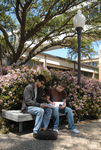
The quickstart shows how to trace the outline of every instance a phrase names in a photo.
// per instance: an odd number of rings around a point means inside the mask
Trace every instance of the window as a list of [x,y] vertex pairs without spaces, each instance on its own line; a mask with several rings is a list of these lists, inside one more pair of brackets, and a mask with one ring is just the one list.
[[97,62],[92,62],[92,66],[97,67]]
[[88,78],[92,78],[92,76],[93,74],[89,72],[81,71],[81,74],[88,77]]
[[14,37],[14,41],[16,41],[16,37]]
[[86,62],[87,65],[90,65],[90,62]]
[[14,41],[13,40],[13,38],[10,38],[10,42]]
[[12,42],[12,41],[16,41],[16,37],[14,35],[10,35],[9,37],[9,41]]

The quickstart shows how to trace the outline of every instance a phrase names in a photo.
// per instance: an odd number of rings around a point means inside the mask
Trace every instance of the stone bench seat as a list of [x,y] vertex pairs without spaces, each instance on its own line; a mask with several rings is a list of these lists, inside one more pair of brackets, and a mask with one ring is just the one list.
[[[2,111],[2,118],[3,118],[14,121],[19,123],[19,132],[22,132],[23,128],[23,122],[27,121],[31,121],[35,119],[36,115],[32,115],[28,113],[22,113],[21,110],[9,110],[5,111]],[[59,113],[59,116],[63,116],[66,114]]]

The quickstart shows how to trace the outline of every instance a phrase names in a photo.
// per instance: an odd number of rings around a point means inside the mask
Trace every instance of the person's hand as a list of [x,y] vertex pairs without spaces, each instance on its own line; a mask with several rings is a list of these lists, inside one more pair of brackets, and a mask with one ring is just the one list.
[[63,105],[59,105],[59,109],[64,109],[66,107],[66,103],[63,103]]
[[51,102],[52,105],[55,105],[55,102]]
[[43,108],[47,107],[47,104],[46,106],[47,103],[42,103],[40,107]]

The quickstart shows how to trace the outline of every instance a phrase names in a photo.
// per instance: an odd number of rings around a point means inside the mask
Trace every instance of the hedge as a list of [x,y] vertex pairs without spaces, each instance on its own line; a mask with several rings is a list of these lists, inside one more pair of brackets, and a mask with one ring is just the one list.
[[[17,67],[13,67],[11,66],[2,68],[4,75],[0,74],[0,113],[2,113],[2,110],[10,110],[14,109],[15,110],[21,109],[22,102],[23,98],[23,93],[25,86],[29,84],[34,82],[35,77],[40,74],[43,74],[46,78],[47,82],[45,86],[43,86],[43,93],[42,97],[44,98],[46,97],[46,93],[49,86],[54,87],[52,86],[56,87],[58,85],[59,81],[63,80],[67,82],[67,86],[65,90],[67,93],[67,106],[71,108],[72,108],[74,116],[75,121],[80,121],[89,118],[97,118],[100,116],[101,112],[101,82],[100,82],[96,79],[90,79],[84,76],[81,76],[81,83],[80,88],[77,82],[77,72],[65,71],[50,69],[52,70],[45,69],[41,66],[30,67],[28,66],[22,65],[24,66]],[[11,123],[10,127],[6,126],[8,124],[4,122],[7,122],[1,119],[1,125],[0,127],[2,132],[6,132],[10,129],[14,130],[14,127]]]

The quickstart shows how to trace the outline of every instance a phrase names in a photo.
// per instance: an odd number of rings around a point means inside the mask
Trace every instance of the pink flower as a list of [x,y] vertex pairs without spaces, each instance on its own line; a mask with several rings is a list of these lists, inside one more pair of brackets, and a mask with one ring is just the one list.
[[8,105],[6,104],[8,103],[4,103],[4,106]]
[[2,101],[4,100],[0,99],[0,103],[4,102]]

